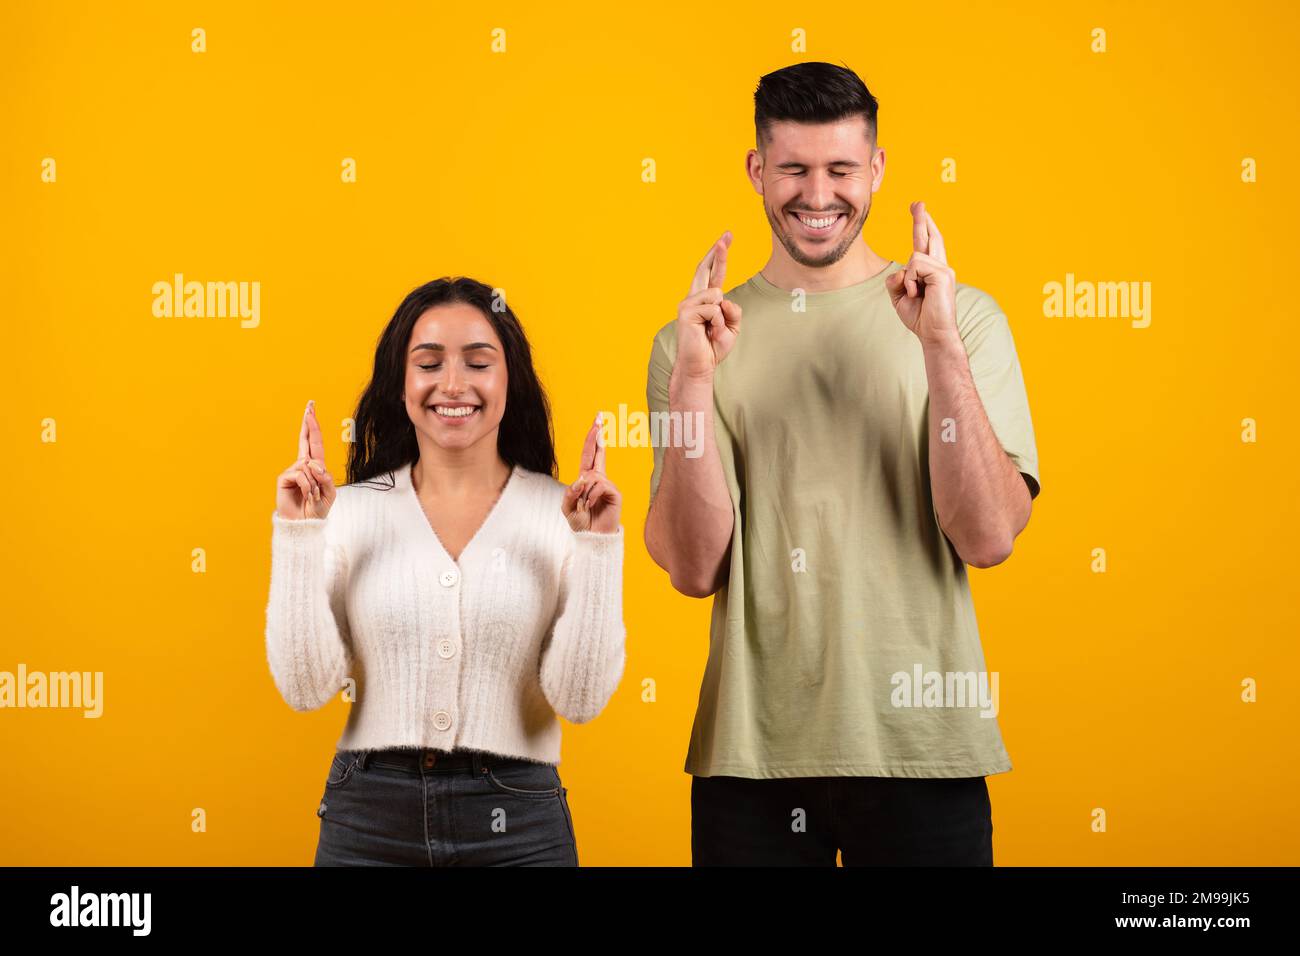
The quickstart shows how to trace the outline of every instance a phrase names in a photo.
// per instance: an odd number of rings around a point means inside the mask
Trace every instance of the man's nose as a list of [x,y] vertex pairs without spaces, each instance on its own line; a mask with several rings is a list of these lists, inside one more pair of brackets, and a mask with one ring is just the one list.
[[822,212],[835,206],[834,185],[828,174],[823,172],[814,174],[809,184],[806,201],[809,208]]

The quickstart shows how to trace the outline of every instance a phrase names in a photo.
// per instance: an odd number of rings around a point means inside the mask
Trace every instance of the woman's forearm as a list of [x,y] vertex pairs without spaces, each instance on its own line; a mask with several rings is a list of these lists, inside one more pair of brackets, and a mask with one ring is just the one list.
[[620,683],[625,664],[625,630],[622,611],[622,576],[624,534],[622,526],[614,533],[574,532],[574,549],[564,563],[554,626],[542,655],[540,674],[541,688],[555,712],[574,724],[594,719],[603,709]]
[[306,711],[322,708],[342,687],[352,666],[346,639],[345,583],[347,574],[346,559],[341,549],[326,539],[325,524],[329,519],[286,519],[275,513],[273,519],[271,580],[266,616],[266,636],[268,660],[277,689],[293,710]]

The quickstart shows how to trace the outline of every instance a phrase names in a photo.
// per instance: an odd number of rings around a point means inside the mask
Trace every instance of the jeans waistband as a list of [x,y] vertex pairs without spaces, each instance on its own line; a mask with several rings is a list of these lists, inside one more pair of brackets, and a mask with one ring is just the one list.
[[474,750],[462,749],[451,751],[433,749],[404,747],[356,751],[340,751],[343,755],[355,758],[358,769],[380,766],[413,774],[443,772],[458,772],[480,775],[492,768],[517,764],[533,765],[537,762]]

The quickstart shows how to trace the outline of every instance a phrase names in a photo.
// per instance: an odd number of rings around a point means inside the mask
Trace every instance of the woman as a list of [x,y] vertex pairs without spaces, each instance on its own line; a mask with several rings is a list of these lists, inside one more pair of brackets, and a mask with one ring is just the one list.
[[620,493],[605,475],[598,419],[587,432],[578,479],[568,488],[557,480],[548,403],[533,368],[529,344],[513,312],[486,285],[468,278],[445,278],[423,285],[406,296],[379,339],[371,382],[358,402],[345,486],[336,487],[325,465],[320,426],[310,401],[301,424],[298,459],[278,477],[266,638],[270,668],[281,695],[295,710],[317,710],[342,690],[352,706],[323,790],[315,865],[578,865],[567,793],[558,774],[561,734],[557,714],[577,724],[600,713],[620,681],[625,661],[621,597],[623,542]]

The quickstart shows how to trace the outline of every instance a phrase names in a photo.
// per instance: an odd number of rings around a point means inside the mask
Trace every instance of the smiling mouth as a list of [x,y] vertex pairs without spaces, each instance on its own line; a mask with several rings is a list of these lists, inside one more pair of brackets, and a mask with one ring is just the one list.
[[845,218],[844,212],[821,216],[809,216],[793,212],[788,214],[798,222],[806,234],[816,236],[827,235],[835,231],[841,220]]
[[464,421],[481,412],[481,407],[472,405],[435,405],[430,408],[438,418],[450,421]]

